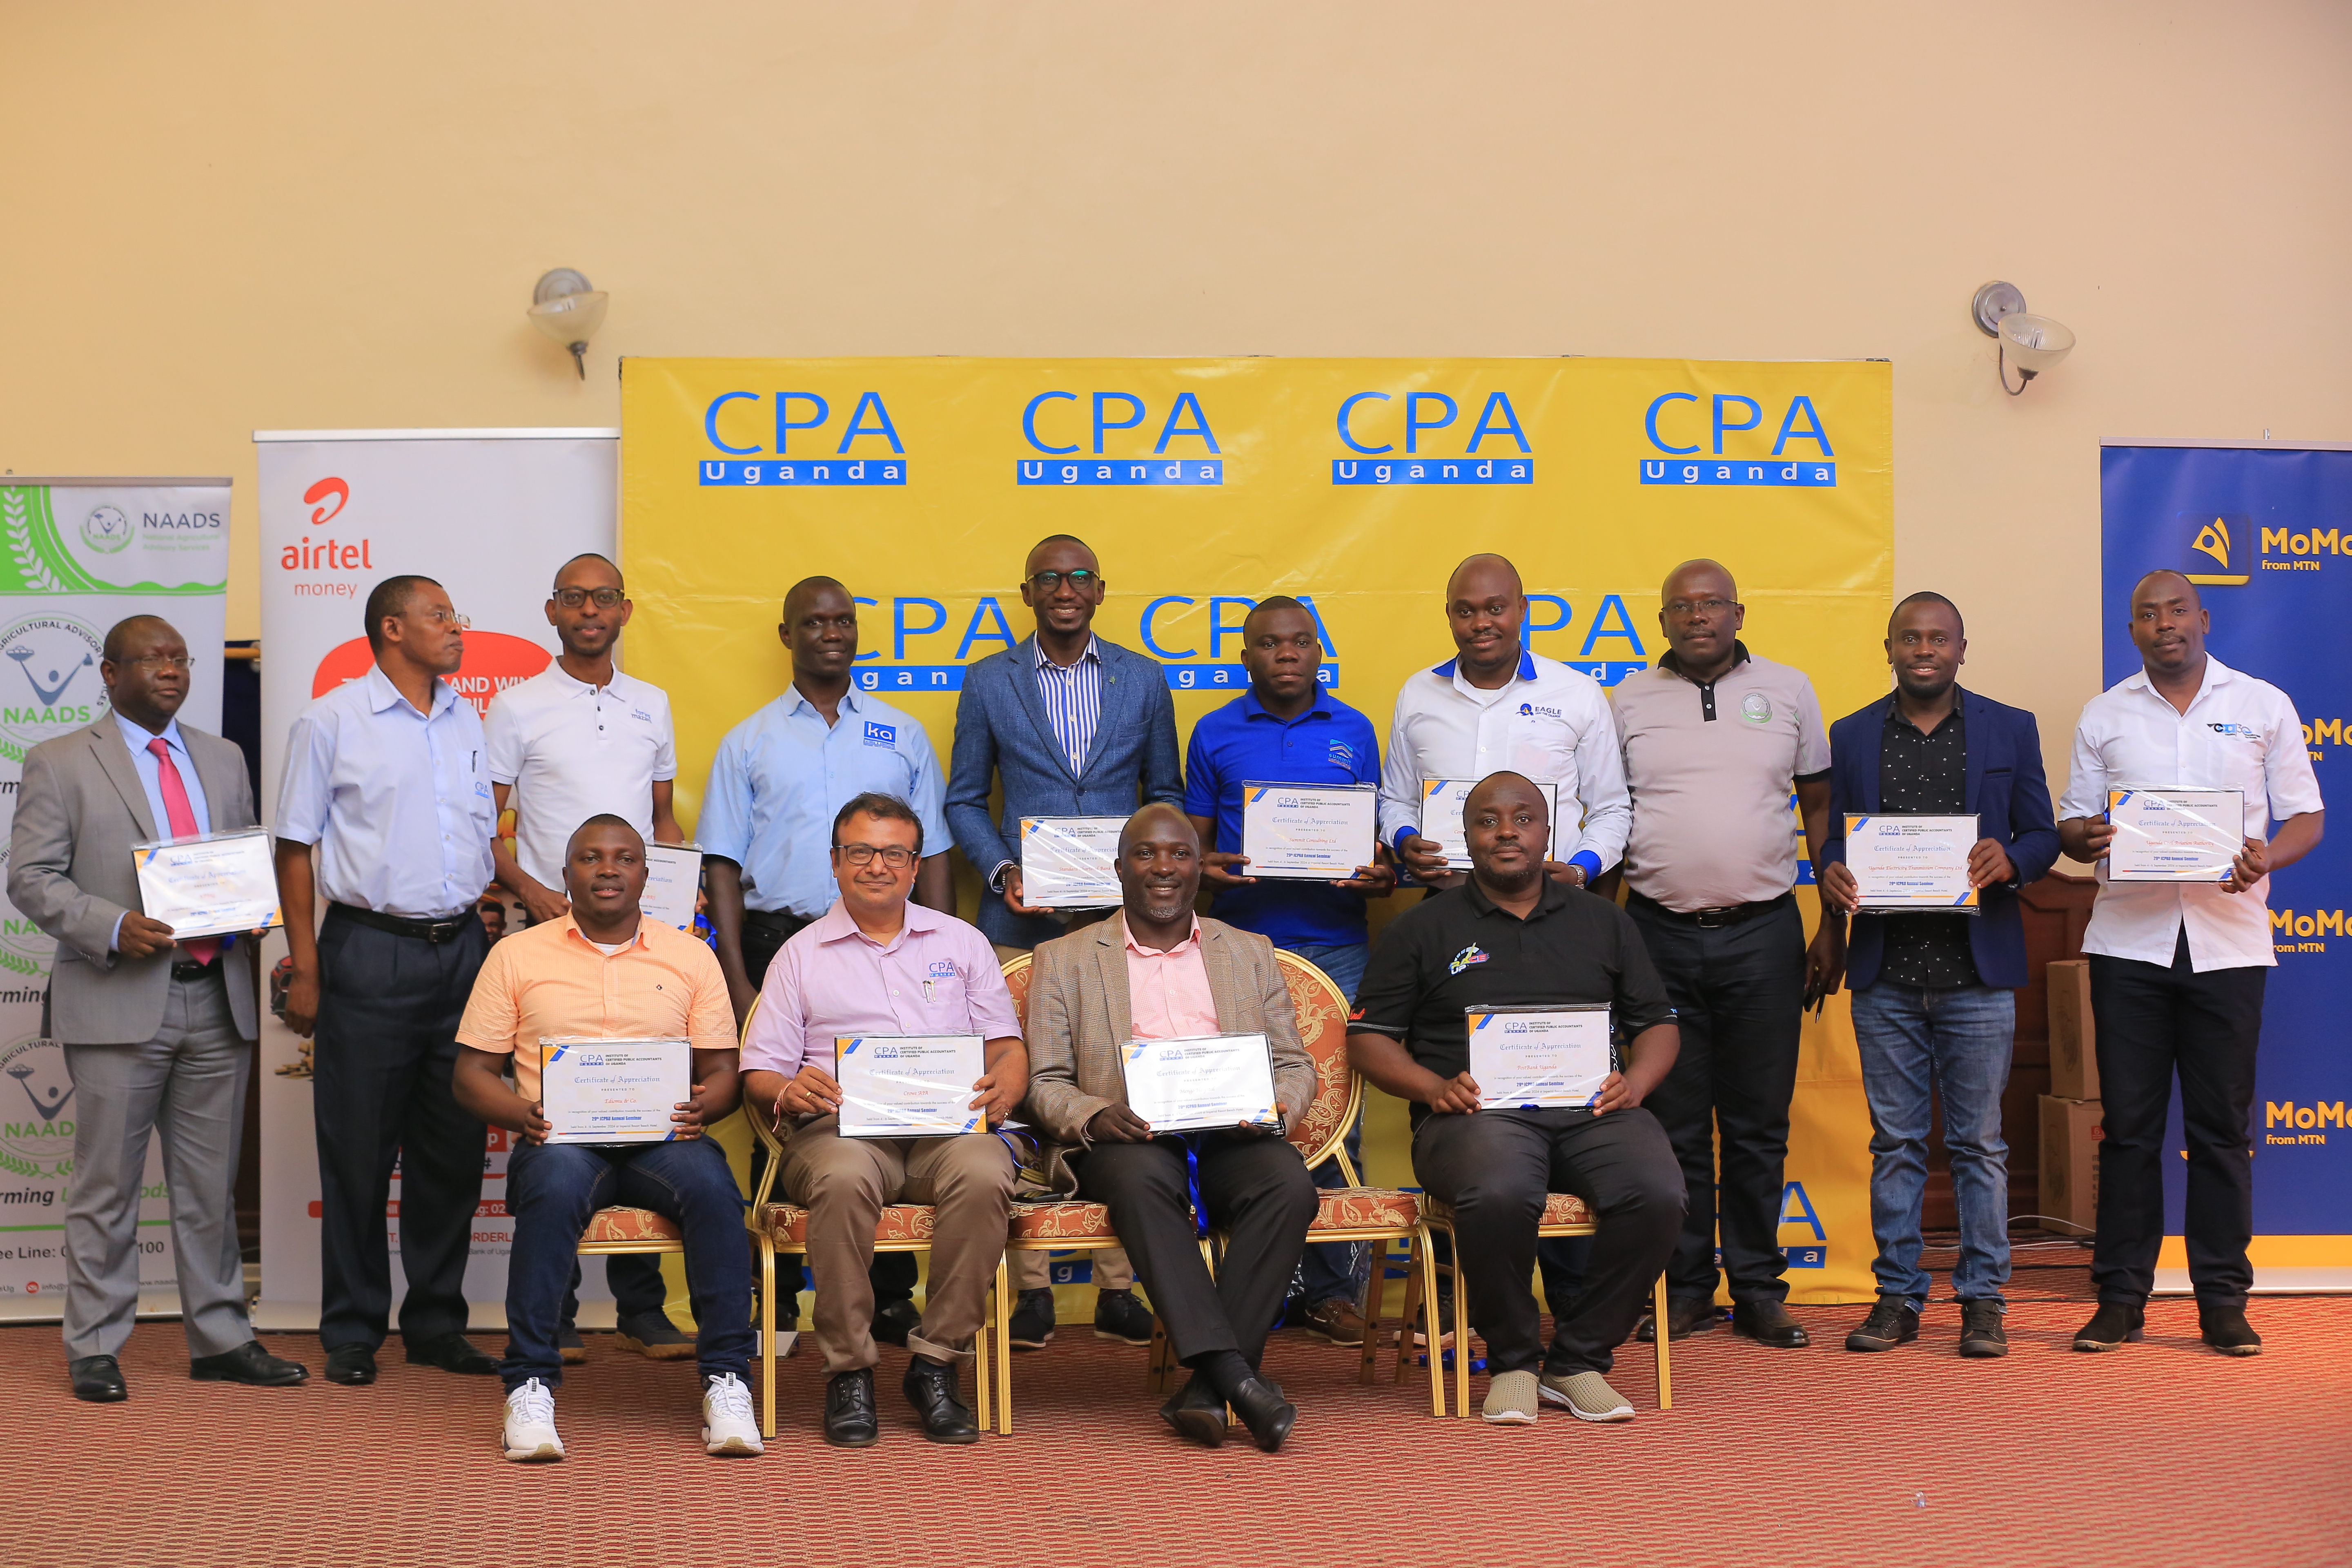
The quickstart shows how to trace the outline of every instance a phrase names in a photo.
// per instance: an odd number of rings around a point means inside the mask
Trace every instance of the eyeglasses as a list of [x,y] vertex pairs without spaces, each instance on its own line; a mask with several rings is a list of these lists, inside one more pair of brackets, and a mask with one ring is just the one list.
[[591,601],[600,609],[612,609],[625,601],[624,590],[607,587],[590,590],[568,588],[556,591],[553,596],[558,605],[566,609],[577,609]]
[[1668,602],[1664,607],[1667,614],[1677,618],[1687,617],[1696,611],[1711,616],[1721,616],[1738,607],[1734,603],[1721,598],[1711,597],[1696,601],[1679,599]]
[[166,669],[185,673],[193,668],[194,661],[190,656],[183,654],[176,656],[152,655],[141,657],[125,661],[131,667],[150,672]]
[[1053,594],[1065,580],[1075,589],[1082,593],[1100,585],[1102,580],[1099,573],[1081,568],[1066,572],[1046,571],[1036,573],[1029,580],[1031,586],[1041,594]]
[[862,867],[868,865],[878,856],[886,867],[894,871],[906,869],[915,862],[916,853],[904,846],[894,845],[878,847],[862,843],[836,845],[833,847],[836,854],[852,866]]
[[420,618],[429,625],[437,627],[450,626],[459,630],[470,629],[471,622],[469,616],[438,606],[434,606],[420,612]]

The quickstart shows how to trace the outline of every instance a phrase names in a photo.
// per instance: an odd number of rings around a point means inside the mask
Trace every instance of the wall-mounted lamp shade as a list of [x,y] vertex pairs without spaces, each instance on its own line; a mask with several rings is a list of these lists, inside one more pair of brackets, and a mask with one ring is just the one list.
[[571,351],[581,375],[584,380],[584,353],[587,342],[604,321],[608,300],[607,293],[591,289],[585,277],[567,268],[559,268],[543,276],[534,290],[534,303],[526,313],[537,329]]
[[2045,372],[2063,361],[2076,343],[2075,334],[2061,323],[2047,317],[2021,312],[2003,316],[1999,322],[1999,336],[2006,361],[2028,379]]

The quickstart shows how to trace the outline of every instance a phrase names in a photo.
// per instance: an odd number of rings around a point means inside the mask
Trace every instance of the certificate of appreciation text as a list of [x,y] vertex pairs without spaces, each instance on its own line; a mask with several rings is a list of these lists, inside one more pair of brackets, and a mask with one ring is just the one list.
[[256,931],[281,924],[270,835],[265,827],[134,845],[133,853],[143,913],[170,927],[179,941]]
[[677,1126],[670,1120],[677,1105],[690,1099],[691,1047],[686,1039],[546,1038],[540,1040],[541,1112],[551,1127],[550,1143],[635,1143],[669,1141],[677,1136]]
[[2217,883],[2228,879],[2244,839],[2244,795],[2242,791],[2178,786],[2109,788],[2105,818],[2116,829],[2106,864],[2109,881]]
[[1358,868],[1372,864],[1377,833],[1377,788],[1371,785],[1320,786],[1244,783],[1243,852],[1250,863],[1240,870],[1253,878],[1346,881],[1355,876]]
[[1160,1133],[1231,1128],[1243,1124],[1275,1127],[1280,1117],[1274,1091],[1269,1048],[1264,1033],[1128,1041],[1121,1052],[1129,1107]]
[[1024,902],[1031,907],[1059,910],[1118,906],[1122,900],[1116,871],[1118,837],[1127,818],[1110,816],[1022,818],[1021,823],[1021,868]]
[[951,1135],[982,1130],[982,1110],[971,1108],[977,1081],[985,1074],[984,1044],[980,1036],[895,1037],[868,1035],[836,1037],[834,1074],[843,1094],[838,1130],[845,1137],[921,1137]]
[[1971,885],[1968,867],[1969,853],[1979,837],[1978,816],[1970,816],[1850,815],[1845,817],[1846,863],[1858,886],[1861,912],[1878,914],[1906,911],[1979,914],[1979,890]]
[[1611,1011],[1605,1003],[1556,1008],[1500,1006],[1465,1009],[1470,1074],[1479,1089],[1481,1107],[1589,1108],[1598,1100],[1603,1082],[1612,1072]]

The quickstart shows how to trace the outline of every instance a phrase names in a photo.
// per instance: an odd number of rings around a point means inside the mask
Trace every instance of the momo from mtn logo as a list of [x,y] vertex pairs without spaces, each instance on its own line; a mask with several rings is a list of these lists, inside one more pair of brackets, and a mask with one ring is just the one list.
[[120,508],[110,505],[100,505],[91,510],[83,521],[80,531],[83,541],[93,551],[109,554],[119,552],[131,543],[135,531],[129,518]]
[[94,721],[108,708],[98,669],[102,639],[93,628],[73,617],[47,613],[22,619],[0,631],[0,757],[21,763],[26,749]]
[[[2186,581],[2198,585],[2242,585],[2250,581],[2250,573],[2231,571],[2233,551],[2242,545],[2252,528],[2250,518],[2215,515],[2201,521],[2189,544],[2190,551],[2221,568],[2219,572],[2193,569],[2182,572]],[[2203,568],[2207,563],[2192,560],[2187,563],[2193,568]]]
[[0,1053],[0,1072],[7,1081],[0,1083],[0,1171],[40,1180],[58,1179],[70,1173],[76,1125],[70,1106],[75,1089],[59,1043],[38,1037],[18,1041]]

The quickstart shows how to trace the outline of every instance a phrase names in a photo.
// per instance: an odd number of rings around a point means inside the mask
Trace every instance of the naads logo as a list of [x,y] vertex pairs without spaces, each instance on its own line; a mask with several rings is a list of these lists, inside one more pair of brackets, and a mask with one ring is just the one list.
[[119,552],[131,543],[136,531],[131,521],[120,508],[110,505],[101,505],[93,509],[85,519],[80,531],[86,544],[94,551],[110,554]]
[[79,620],[50,612],[20,619],[0,632],[0,658],[16,667],[16,675],[0,668],[0,757],[19,763],[31,746],[95,721],[107,705],[97,668],[102,646],[99,633]]
[[15,1088],[0,1088],[0,1168],[19,1176],[41,1180],[56,1179],[70,1173],[76,1123],[66,1112],[75,1089],[58,1042],[38,1037],[20,1040],[0,1054],[0,1072],[14,1081]]

